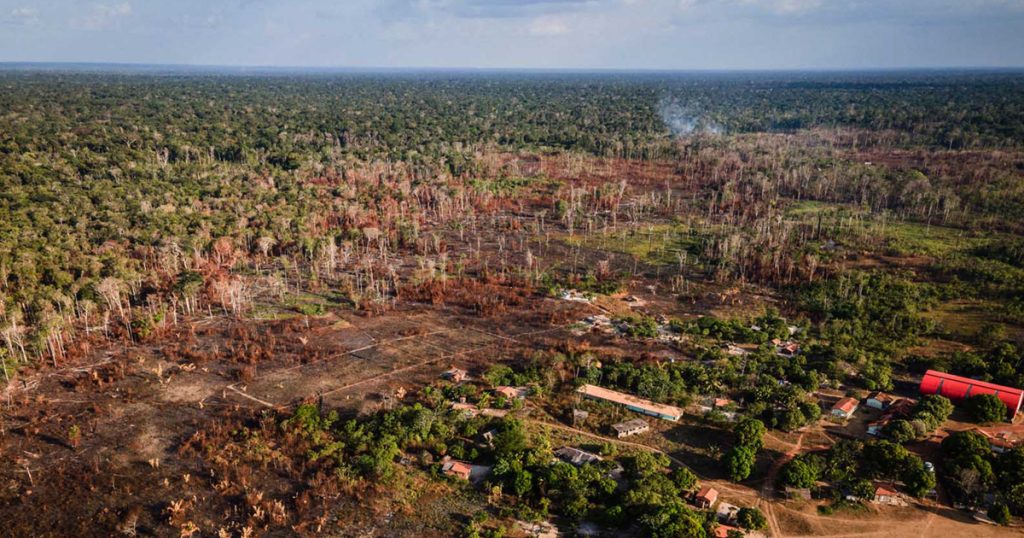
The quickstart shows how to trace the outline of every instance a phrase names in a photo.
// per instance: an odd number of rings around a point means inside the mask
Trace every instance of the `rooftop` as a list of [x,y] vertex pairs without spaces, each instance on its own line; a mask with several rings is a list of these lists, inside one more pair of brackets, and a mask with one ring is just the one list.
[[675,417],[681,417],[683,413],[682,409],[669,405],[656,403],[628,394],[593,385],[586,384],[579,388],[578,392],[590,397],[597,398],[628,406],[640,408],[661,415]]

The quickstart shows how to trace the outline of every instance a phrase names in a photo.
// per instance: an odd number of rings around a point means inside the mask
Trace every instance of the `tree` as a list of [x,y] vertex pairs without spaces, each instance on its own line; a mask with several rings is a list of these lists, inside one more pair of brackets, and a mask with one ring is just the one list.
[[993,521],[1001,525],[1007,525],[1010,523],[1011,517],[1010,511],[1007,505],[1003,503],[995,503],[989,507],[987,514]]
[[818,481],[821,471],[822,463],[817,456],[809,455],[801,455],[786,463],[781,470],[781,481],[783,485],[791,487],[804,488],[812,487]]
[[763,422],[759,420],[751,418],[746,418],[738,422],[734,429],[734,433],[736,436],[738,445],[751,448],[755,452],[763,447],[763,438],[766,432],[766,428]]
[[754,450],[746,446],[738,445],[727,451],[723,457],[723,461],[730,479],[736,482],[742,481],[749,477],[753,469],[756,457]]
[[901,420],[894,420],[885,426],[883,430],[886,436],[896,443],[904,443],[912,440],[917,437],[917,433],[913,426],[909,421],[900,419]]
[[892,478],[898,473],[911,455],[904,446],[888,441],[883,440],[879,441],[873,441],[865,444],[863,450],[863,468],[868,477],[879,478]]
[[1007,412],[1007,407],[997,396],[990,394],[984,394],[971,397],[967,401],[965,406],[976,422],[983,423],[1000,422],[1005,420]]
[[527,440],[526,431],[524,425],[521,421],[511,418],[506,418],[502,422],[499,428],[499,432],[495,435],[492,441],[495,453],[498,458],[519,458],[527,447]]
[[922,497],[936,487],[936,478],[935,473],[926,469],[921,459],[914,455],[912,455],[904,460],[901,478],[909,493],[915,497]]
[[645,515],[640,518],[640,522],[651,538],[706,538],[707,534],[704,525],[703,519],[695,512],[678,500],[657,507],[654,512]]
[[685,467],[677,467],[672,473],[672,479],[676,486],[682,491],[691,491],[697,488],[698,479],[694,473]]
[[747,530],[761,530],[767,528],[767,518],[757,507],[742,507],[737,514],[737,519],[739,526]]

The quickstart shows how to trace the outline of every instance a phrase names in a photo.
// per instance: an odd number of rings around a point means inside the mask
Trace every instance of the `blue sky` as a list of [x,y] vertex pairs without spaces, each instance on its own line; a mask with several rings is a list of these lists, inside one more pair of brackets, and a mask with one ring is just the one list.
[[258,66],[705,69],[873,68],[967,66],[1024,66],[1024,0],[100,0],[0,0],[0,61],[111,62]]

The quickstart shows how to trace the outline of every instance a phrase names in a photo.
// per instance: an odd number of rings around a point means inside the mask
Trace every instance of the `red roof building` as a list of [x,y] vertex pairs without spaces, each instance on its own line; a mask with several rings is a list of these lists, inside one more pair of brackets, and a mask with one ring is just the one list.
[[996,395],[1008,408],[1011,420],[1021,407],[1024,392],[1020,389],[1003,386],[937,371],[928,370],[922,379],[919,390],[921,394],[938,394],[946,397],[955,403],[960,403],[971,397],[986,394]]

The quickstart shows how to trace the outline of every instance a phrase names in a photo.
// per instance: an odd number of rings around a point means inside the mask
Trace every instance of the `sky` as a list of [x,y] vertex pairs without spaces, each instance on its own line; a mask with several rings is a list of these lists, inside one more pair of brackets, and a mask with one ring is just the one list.
[[672,70],[825,69],[967,67],[1024,67],[1024,0],[101,0],[0,0],[0,62],[73,62],[302,67],[663,69]]

